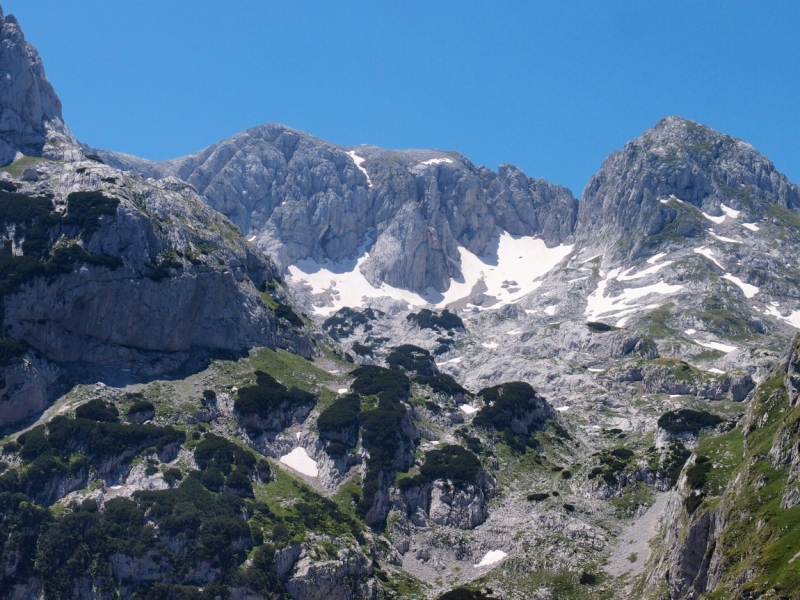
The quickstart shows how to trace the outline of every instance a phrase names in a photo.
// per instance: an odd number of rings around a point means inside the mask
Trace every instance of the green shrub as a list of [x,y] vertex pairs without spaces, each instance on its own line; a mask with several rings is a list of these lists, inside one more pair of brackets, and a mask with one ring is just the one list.
[[288,389],[270,375],[262,371],[255,371],[257,380],[255,385],[240,388],[237,393],[237,398],[234,404],[235,410],[244,415],[256,415],[266,419],[274,412],[278,410],[288,410],[307,405],[313,406],[316,402],[316,397],[310,393],[295,387]]
[[375,366],[369,365],[360,367],[349,373],[356,378],[350,387],[353,391],[364,396],[376,395],[386,400],[405,400],[410,394],[410,382],[404,373]]
[[374,356],[373,347],[365,345],[358,342],[356,342],[352,345],[352,349],[355,354],[366,357],[367,356],[371,357]]
[[405,344],[392,349],[385,359],[391,370],[398,370],[402,369],[409,372],[415,372],[422,376],[433,376],[435,373],[435,365],[430,353],[426,350],[410,344]]
[[464,587],[459,587],[447,592],[444,594],[438,597],[438,600],[497,600],[496,598],[490,595],[492,592],[488,589],[486,593],[468,588]]
[[77,419],[86,419],[101,422],[119,422],[119,412],[115,405],[109,403],[99,399],[93,399],[77,408],[75,414]]
[[420,474],[430,481],[445,479],[458,483],[476,483],[481,464],[477,457],[471,452],[461,446],[453,445],[448,445],[425,453],[425,460],[420,470]]
[[691,409],[682,408],[677,410],[667,412],[658,419],[658,427],[674,434],[678,434],[686,432],[696,433],[705,428],[710,427],[714,427],[724,421],[720,417],[703,410],[698,411]]
[[[359,417],[361,401],[358,395],[353,392],[336,400],[319,415],[317,425],[321,438],[329,442],[327,449],[330,455],[339,456],[345,453],[354,445],[358,437]],[[345,452],[341,452],[341,448],[331,446],[332,443],[337,443],[344,448]]]
[[429,386],[434,393],[444,394],[451,397],[460,394],[466,396],[467,392],[452,376],[445,374],[436,374],[431,376],[418,376],[413,379],[416,383]]
[[540,502],[550,497],[550,493],[532,493],[527,495],[527,500],[534,502]]
[[119,204],[119,200],[104,196],[102,192],[92,191],[72,192],[67,198],[67,212],[63,219],[64,225],[78,227],[81,231],[81,237],[87,243],[100,227],[99,218],[104,215],[115,215]]
[[0,367],[6,367],[18,362],[21,357],[28,351],[28,346],[23,342],[7,338],[2,338],[0,341]]
[[701,489],[705,484],[707,476],[711,469],[712,465],[708,457],[701,456],[696,459],[695,464],[688,468],[686,472],[687,478],[687,485],[689,489]]
[[367,329],[370,325],[370,321],[376,320],[379,317],[385,314],[381,311],[370,308],[359,311],[348,307],[344,307],[325,320],[321,327],[335,340],[339,341],[353,335],[356,327],[362,325]]
[[428,309],[421,309],[419,313],[411,313],[406,317],[408,321],[414,322],[422,329],[442,329],[447,330],[464,329],[464,325],[462,319],[447,309],[445,309],[438,315]]
[[290,323],[293,327],[302,327],[304,324],[302,320],[294,311],[290,306],[279,302],[277,308],[274,310],[276,317],[284,319]]

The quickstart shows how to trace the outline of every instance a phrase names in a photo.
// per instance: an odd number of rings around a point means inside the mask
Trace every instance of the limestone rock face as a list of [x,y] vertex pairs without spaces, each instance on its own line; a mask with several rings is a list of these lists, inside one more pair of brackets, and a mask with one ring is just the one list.
[[372,285],[384,283],[421,292],[430,286],[440,292],[449,288],[451,278],[458,275],[459,245],[476,254],[483,252],[498,227],[515,235],[540,236],[549,246],[560,244],[571,236],[577,214],[577,202],[566,188],[530,178],[513,165],[502,165],[498,173],[475,165],[458,153],[420,150],[390,151],[365,145],[348,150],[275,123],[250,129],[193,155],[159,163],[152,163],[124,155],[96,150],[108,163],[152,177],[176,176],[192,184],[210,205],[227,216],[283,269],[305,258],[337,263],[369,251],[369,257],[360,268]]
[[17,362],[8,366],[0,368],[0,427],[19,421],[34,413],[40,412],[46,408],[50,400],[50,388],[57,380],[60,375],[60,368],[33,352],[29,352]]
[[609,247],[622,238],[621,250],[634,258],[641,254],[647,237],[674,229],[677,235],[688,238],[700,235],[702,228],[690,219],[679,219],[678,204],[668,202],[672,198],[713,216],[723,216],[722,205],[741,212],[739,220],[751,222],[764,214],[768,205],[773,204],[792,210],[800,209],[800,189],[775,169],[772,163],[747,143],[704,126],[678,117],[667,117],[658,122],[655,127],[610,155],[604,162],[599,172],[591,178],[583,193],[575,233],[577,238]]
[[26,41],[18,22],[13,15],[3,16],[0,8],[0,164],[9,164],[18,152],[32,156],[49,156],[53,158],[63,158],[64,154],[77,151],[77,144],[62,119],[62,107],[59,98],[45,75],[41,59],[35,47]]

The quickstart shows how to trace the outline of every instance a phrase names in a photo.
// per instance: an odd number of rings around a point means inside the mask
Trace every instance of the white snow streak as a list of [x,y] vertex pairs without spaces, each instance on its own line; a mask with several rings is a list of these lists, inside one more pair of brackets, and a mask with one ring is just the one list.
[[739,278],[730,274],[726,273],[723,278],[730,281],[739,287],[743,292],[746,298],[751,298],[758,294],[760,290],[758,287],[744,282]]
[[349,391],[348,388],[341,388],[337,390],[338,395],[339,394],[345,394]]
[[479,410],[467,404],[461,404],[463,405],[459,405],[459,409],[465,413],[469,415],[469,414],[473,414]]
[[616,278],[621,281],[627,281],[639,279],[658,272],[663,268],[671,264],[674,261],[667,261],[655,265],[633,275],[626,274],[635,267],[631,267]]
[[587,299],[587,306],[585,312],[588,321],[596,320],[605,314],[607,318],[618,318],[636,312],[659,306],[658,304],[642,305],[636,301],[652,294],[667,295],[676,293],[683,289],[683,285],[669,285],[662,281],[652,285],[635,288],[624,288],[618,296],[605,296],[606,289],[609,281],[617,279],[620,274],[620,269],[613,269],[606,278],[600,281],[597,288]]
[[366,176],[368,183],[368,187],[372,187],[372,183],[368,173],[366,169],[361,164],[366,160],[362,157],[356,155],[355,151],[346,152],[353,160],[357,168]]
[[775,305],[769,307],[765,310],[765,314],[778,318],[786,322],[795,328],[800,329],[800,311],[793,311],[790,315],[786,316],[781,315],[777,309]]
[[453,163],[453,160],[448,158],[433,158],[435,159],[430,159],[422,162],[421,164],[426,165],[433,165],[443,163]]
[[693,335],[698,332],[694,329],[686,329],[684,333],[688,335]]
[[456,364],[460,363],[463,359],[463,357],[458,357],[440,363],[436,363],[438,367],[439,366],[443,366],[449,364]]
[[716,234],[713,230],[709,230],[709,233],[716,239],[725,242],[738,244],[742,244],[744,242]]
[[723,215],[718,217],[712,216],[702,211],[702,215],[709,220],[717,224],[721,224],[725,221],[726,217],[725,213]]
[[482,346],[488,349],[497,349],[499,345],[495,342],[485,342],[481,344]]
[[724,269],[717,259],[713,256],[713,252],[711,249],[704,247],[696,248],[695,247],[694,252],[700,254],[704,256],[716,264],[720,269]]
[[722,210],[725,214],[733,219],[737,219],[741,211],[737,210],[735,210],[723,204],[721,204],[721,208]]
[[665,256],[668,254],[662,252],[657,254],[650,258],[646,261],[648,264],[654,264],[656,263]]
[[717,368],[709,368],[707,372],[714,374],[725,374],[725,371],[722,370]]
[[549,305],[551,306],[547,306],[544,310],[544,313],[548,315],[549,316],[554,316],[556,312],[557,308],[556,305]]
[[757,225],[749,223],[742,223],[742,226],[754,232],[756,232],[760,230],[760,229]]
[[739,348],[737,347],[724,344],[717,342],[701,342],[697,340],[692,340],[697,344],[704,347],[710,348],[721,351],[727,353],[731,352]]

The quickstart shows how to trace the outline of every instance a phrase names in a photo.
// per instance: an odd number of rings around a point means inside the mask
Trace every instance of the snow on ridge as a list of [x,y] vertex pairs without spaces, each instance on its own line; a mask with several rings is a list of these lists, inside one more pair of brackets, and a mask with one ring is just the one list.
[[420,162],[420,164],[427,165],[434,165],[444,163],[453,163],[454,161],[449,158],[435,158]]
[[280,462],[299,472],[304,475],[315,478],[318,477],[318,471],[317,462],[310,458],[306,450],[301,447],[297,447],[287,454],[280,457]]
[[373,187],[369,174],[362,164],[366,159],[357,155],[356,155],[355,151],[348,151],[347,153],[352,159],[358,169],[366,176],[368,183],[368,187]]
[[706,247],[702,247],[696,248],[694,250],[695,253],[700,254],[704,256],[716,264],[719,268],[724,270],[724,267],[720,263],[713,255],[713,251]]
[[627,274],[636,267],[631,267],[617,277],[617,280],[622,281],[627,281],[639,279],[658,272],[663,268],[673,263],[673,261],[665,261],[657,264],[633,275],[629,275]]
[[760,230],[760,229],[756,224],[748,223],[742,223],[742,226],[746,228],[751,231],[756,232]]
[[485,296],[497,297],[497,303],[481,310],[492,310],[516,302],[539,287],[542,283],[539,279],[553,269],[572,252],[573,245],[562,245],[550,248],[539,238],[516,236],[504,231],[498,237],[491,239],[485,251],[480,257],[459,246],[461,276],[451,280],[450,288],[444,294],[431,288],[421,294],[386,284],[376,288],[370,284],[361,272],[360,267],[370,257],[366,249],[373,242],[369,235],[358,251],[360,256],[337,264],[317,262],[309,257],[288,267],[290,282],[310,285],[313,294],[328,294],[327,306],[315,306],[314,313],[321,315],[328,315],[345,306],[354,307],[362,306],[365,298],[389,297],[406,302],[414,308],[430,304],[440,308],[469,297],[475,285],[482,281],[487,289]]
[[722,278],[730,281],[740,288],[743,292],[746,298],[751,298],[758,294],[760,290],[758,287],[744,282],[739,278],[728,273],[726,273]]
[[660,260],[668,254],[664,252],[662,252],[653,256],[646,261],[649,264],[654,264],[658,262]]

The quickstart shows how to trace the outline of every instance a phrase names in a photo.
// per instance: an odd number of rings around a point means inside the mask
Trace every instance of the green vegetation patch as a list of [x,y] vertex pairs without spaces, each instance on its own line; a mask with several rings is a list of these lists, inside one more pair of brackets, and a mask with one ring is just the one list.
[[702,429],[716,426],[723,422],[723,419],[718,416],[703,410],[697,410],[683,408],[672,411],[669,411],[661,416],[658,420],[658,427],[670,433],[677,434],[688,432],[696,434]]
[[476,415],[473,421],[475,426],[499,432],[509,446],[517,452],[524,453],[527,447],[538,448],[538,442],[532,433],[545,428],[547,421],[546,417],[536,415],[546,411],[546,403],[527,382],[510,382],[481,390],[479,394],[486,404]]
[[435,372],[435,364],[429,351],[414,345],[409,344],[405,344],[392,349],[385,359],[391,370],[398,370],[402,369],[408,372],[413,372],[423,376],[433,376]]
[[313,407],[316,402],[316,395],[295,387],[288,389],[269,374],[257,369],[256,374],[256,384],[240,388],[237,393],[237,398],[234,403],[234,409],[242,415],[247,416],[255,415],[267,419],[277,410],[289,410],[303,406]]
[[427,309],[422,309],[417,313],[411,313],[405,318],[410,322],[416,323],[421,329],[445,330],[450,331],[457,329],[464,329],[464,324],[462,319],[456,314],[451,312],[446,308],[439,314]]
[[459,485],[476,484],[481,465],[479,459],[470,451],[460,446],[454,445],[446,445],[439,449],[435,449],[425,453],[425,460],[418,475],[401,479],[399,483],[400,488],[404,490],[423,485],[436,480],[447,480]]
[[372,328],[371,322],[386,314],[381,311],[369,308],[360,311],[349,307],[344,307],[325,320],[322,325],[323,329],[335,340],[338,341],[350,337],[358,326],[363,326],[365,331],[370,331]]
[[333,456],[340,456],[350,451],[358,440],[359,422],[359,417],[361,405],[361,400],[358,394],[350,393],[334,401],[330,406],[320,413],[317,424],[321,438],[327,441],[326,451]]

